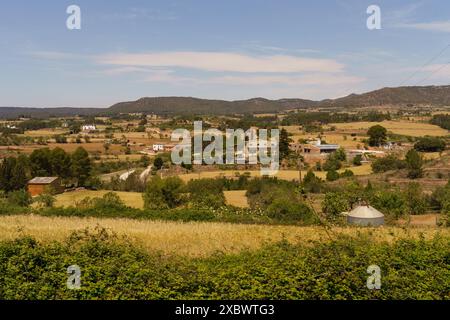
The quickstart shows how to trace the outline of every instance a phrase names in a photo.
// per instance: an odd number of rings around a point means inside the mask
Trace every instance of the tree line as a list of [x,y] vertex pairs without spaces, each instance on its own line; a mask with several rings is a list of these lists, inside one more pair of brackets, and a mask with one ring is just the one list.
[[44,148],[34,150],[29,156],[22,154],[17,157],[6,157],[0,164],[0,190],[8,192],[24,189],[31,178],[39,176],[56,176],[61,178],[63,182],[69,183],[70,182],[78,186],[85,186],[91,175],[92,164],[87,152],[84,148],[79,147],[72,153],[66,153],[63,149],[59,148],[52,149]]

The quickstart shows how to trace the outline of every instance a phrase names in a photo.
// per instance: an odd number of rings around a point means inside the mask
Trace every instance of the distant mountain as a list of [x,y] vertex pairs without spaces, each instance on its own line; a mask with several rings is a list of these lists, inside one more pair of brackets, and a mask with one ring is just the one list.
[[271,113],[294,109],[317,107],[343,108],[350,107],[387,106],[425,105],[444,106],[450,106],[450,86],[427,86],[406,87],[385,88],[361,94],[353,94],[341,98],[316,101],[301,99],[289,99],[271,100],[260,98],[232,101],[203,99],[188,97],[146,97],[135,101],[121,102],[105,109],[95,108],[36,108],[0,107],[0,118],[16,118],[21,116],[41,118],[82,115],[113,115],[123,113],[150,113],[162,115],[191,114],[214,114],[218,115],[252,113]]
[[82,115],[94,115],[98,113],[102,109],[94,108],[40,108],[18,107],[0,107],[0,118],[3,119],[23,117],[28,118],[28,117],[42,119],[52,117],[62,117]]
[[345,107],[352,107],[383,106],[421,105],[450,106],[450,86],[417,86],[413,87],[407,87],[385,88],[362,94],[352,94],[345,97],[332,100],[325,100],[318,103],[322,106]]
[[187,97],[157,97],[151,98],[147,97],[131,102],[124,102],[113,105],[105,112],[110,114],[125,113],[137,113],[139,112],[161,114],[215,114],[219,115],[241,113],[266,113],[277,112],[289,109],[302,108],[313,106],[317,103],[311,100],[295,99],[269,100],[262,98],[257,98],[246,100],[233,101],[215,100],[202,99]]

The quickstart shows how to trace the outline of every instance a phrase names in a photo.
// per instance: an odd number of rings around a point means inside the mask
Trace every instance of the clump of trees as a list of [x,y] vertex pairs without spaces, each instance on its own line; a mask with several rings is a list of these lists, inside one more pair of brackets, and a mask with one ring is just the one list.
[[440,152],[444,151],[446,147],[446,143],[443,139],[436,137],[422,137],[414,144],[414,148],[416,151],[425,152]]

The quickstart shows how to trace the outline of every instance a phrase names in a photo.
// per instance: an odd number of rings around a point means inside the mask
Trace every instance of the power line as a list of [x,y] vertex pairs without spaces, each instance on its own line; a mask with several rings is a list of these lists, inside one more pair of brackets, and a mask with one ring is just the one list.
[[426,62],[420,67],[415,71],[414,71],[412,75],[411,75],[400,83],[398,86],[401,86],[418,74],[423,68],[431,63],[440,57],[450,46],[450,44],[448,44],[435,56]]
[[439,72],[445,68],[449,65],[450,65],[450,61],[443,65],[442,65],[428,75],[424,78],[416,83],[415,86],[416,86],[422,83],[430,78],[435,74]]

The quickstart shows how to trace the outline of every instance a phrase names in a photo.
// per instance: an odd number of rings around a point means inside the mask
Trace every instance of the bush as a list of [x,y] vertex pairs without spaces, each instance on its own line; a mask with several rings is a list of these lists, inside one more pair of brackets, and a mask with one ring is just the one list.
[[352,161],[353,165],[357,166],[361,166],[362,164],[362,156],[359,154],[355,156]]
[[25,190],[21,190],[15,191],[8,193],[7,198],[9,204],[16,206],[23,207],[27,207],[32,203],[32,199],[30,194]]
[[145,208],[150,209],[161,209],[174,208],[182,204],[185,200],[183,194],[185,190],[185,185],[183,181],[178,177],[170,177],[162,179],[158,176],[154,176],[148,183],[145,191],[143,195],[144,203]]
[[56,200],[55,197],[50,194],[42,194],[34,198],[33,202],[37,203],[40,206],[38,207],[48,208],[52,208]]
[[287,197],[283,198],[279,197],[272,202],[267,208],[267,213],[269,217],[277,221],[284,222],[291,222],[300,221],[304,223],[312,223],[317,222],[313,212],[309,206],[302,202],[293,200]]
[[418,152],[413,149],[412,149],[407,152],[405,159],[407,165],[408,171],[408,178],[413,179],[421,178],[423,175],[423,170],[422,168],[423,164],[423,160],[421,156]]
[[187,190],[189,193],[189,200],[191,204],[198,208],[211,208],[216,209],[221,207],[225,205],[225,197],[223,191],[223,181],[219,179],[196,179],[188,182],[187,186]]
[[422,137],[415,143],[414,148],[416,150],[422,152],[440,152],[445,150],[446,144],[444,140],[440,138],[434,137]]
[[384,157],[376,159],[372,164],[371,166],[374,173],[380,173],[392,170],[396,170],[403,169],[406,167],[406,162],[399,159],[394,155],[388,155]]
[[339,173],[338,172],[334,170],[330,170],[329,172],[328,170],[326,177],[327,181],[335,181],[339,179],[340,177]]
[[343,197],[341,193],[335,192],[329,192],[325,194],[325,197],[322,203],[322,210],[327,216],[328,220],[336,220],[341,213],[346,212],[351,209],[350,205],[347,199]]

